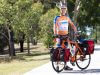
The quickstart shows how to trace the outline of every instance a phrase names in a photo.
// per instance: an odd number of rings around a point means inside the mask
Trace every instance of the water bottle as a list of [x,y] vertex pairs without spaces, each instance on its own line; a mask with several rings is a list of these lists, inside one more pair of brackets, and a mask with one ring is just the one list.
[[73,57],[75,54],[75,46],[72,45],[72,48],[71,53]]
[[86,55],[86,52],[87,48],[82,49],[85,51],[83,51]]
[[84,51],[88,50],[86,49],[88,48],[84,48]]

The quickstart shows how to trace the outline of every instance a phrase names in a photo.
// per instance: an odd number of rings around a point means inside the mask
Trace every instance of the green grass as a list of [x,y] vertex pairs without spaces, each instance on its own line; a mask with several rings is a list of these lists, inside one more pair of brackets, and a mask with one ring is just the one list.
[[17,53],[17,55],[13,58],[15,59],[13,59],[9,62],[4,62],[0,63],[0,75],[23,75],[24,73],[29,71],[34,68],[39,67],[39,66],[49,62],[50,58],[49,60],[50,57],[47,49],[46,51],[45,48],[42,46],[32,49],[31,50],[31,54],[29,55],[27,55],[27,51],[26,51],[23,53]]
[[[18,75],[22,74],[34,68],[46,63],[49,61],[49,55],[45,55],[41,56],[36,56],[32,58],[33,57],[29,58],[31,57],[28,58],[28,57],[24,60],[17,60],[15,59],[9,63],[1,63],[0,66],[0,75],[2,74],[2,75],[6,74],[4,75],[10,75],[14,73],[14,74],[15,75],[15,74]],[[47,59],[47,57],[48,57],[48,58]],[[16,73],[17,73],[18,74],[16,74]]]

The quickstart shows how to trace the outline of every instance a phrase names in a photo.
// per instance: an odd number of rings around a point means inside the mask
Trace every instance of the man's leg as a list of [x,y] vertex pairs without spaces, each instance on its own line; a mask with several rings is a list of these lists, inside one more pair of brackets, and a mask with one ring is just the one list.
[[[72,52],[72,47],[70,42],[68,38],[68,45],[70,49],[71,55],[71,60],[73,59],[74,60],[74,54]],[[74,61],[71,61],[70,61],[73,67],[74,65],[75,67],[75,65]]]
[[60,38],[56,38],[56,48],[61,47],[60,42]]
[[[61,41],[60,38],[56,38],[56,48],[59,47],[61,47],[61,43],[60,45]],[[73,70],[73,68],[69,68],[71,67],[67,66],[67,62],[66,65],[64,69],[65,70]]]
[[[73,70],[73,68],[70,68],[67,64],[66,62],[66,65],[64,69],[65,70]],[[68,42],[67,46],[69,47],[66,48],[71,48],[71,46],[69,42]]]

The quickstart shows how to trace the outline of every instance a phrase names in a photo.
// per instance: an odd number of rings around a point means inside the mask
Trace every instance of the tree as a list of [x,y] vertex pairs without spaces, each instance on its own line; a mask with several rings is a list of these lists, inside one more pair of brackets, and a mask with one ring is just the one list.
[[16,6],[16,0],[1,0],[0,3],[0,25],[5,25],[3,26],[7,29],[9,40],[8,38],[10,51],[9,53],[11,57],[14,56],[15,56],[14,42],[13,39],[13,25],[15,21],[16,8],[15,4]]
[[[30,54],[30,44],[29,46],[30,41],[30,37],[34,37],[38,38],[38,29],[39,31],[38,23],[39,19],[42,14],[43,10],[43,5],[40,3],[32,3],[32,1],[28,1],[27,0],[23,1],[19,1],[18,4],[18,8],[19,6],[18,11],[19,11],[17,17],[18,15],[18,23],[16,28],[19,28],[15,30],[19,31],[17,30],[19,30],[25,33],[26,37],[28,50],[28,54]],[[24,7],[23,5],[24,3]]]
[[7,29],[2,25],[0,25],[0,54],[4,54],[4,48],[8,45],[8,41],[9,37],[8,39]]
[[54,9],[49,10],[46,14],[42,15],[39,22],[40,27],[41,31],[40,29],[40,35],[45,46],[48,47],[53,44],[53,22],[54,16],[60,15],[59,14],[59,12],[56,8]]
[[[14,49],[13,50],[11,49],[15,47],[11,47],[14,46],[14,41],[13,41],[13,45],[11,45],[12,41],[10,39],[11,38],[13,37],[13,35],[11,36],[12,32],[9,31],[13,31],[16,35],[15,34],[16,38],[18,35],[17,35],[20,30],[21,32],[25,33],[28,44],[28,54],[29,52],[29,47],[30,35],[32,35],[34,37],[38,37],[38,29],[39,31],[38,23],[39,19],[42,14],[43,10],[43,6],[42,4],[38,2],[39,3],[34,3],[33,0],[23,0],[25,1],[21,0],[3,0],[1,1],[0,2],[0,25],[4,25],[7,30],[9,38],[9,47],[10,47],[12,53],[10,54],[13,56],[16,54],[12,54]],[[13,28],[10,30],[9,27]]]
[[[93,33],[94,32],[93,34],[96,34],[96,31],[95,30],[96,30],[97,25],[99,25],[100,21],[99,21],[99,17],[98,16],[99,16],[100,11],[99,8],[100,6],[99,6],[99,3],[98,0],[84,0],[85,1],[81,0],[81,7],[80,7],[80,12],[78,16],[79,27],[80,26],[81,30],[83,29],[83,27],[85,27],[87,26],[90,27],[94,29]],[[85,28],[84,28],[85,31]],[[95,32],[94,31],[95,31]],[[97,35],[96,36],[97,36]],[[96,37],[95,38],[96,38]]]

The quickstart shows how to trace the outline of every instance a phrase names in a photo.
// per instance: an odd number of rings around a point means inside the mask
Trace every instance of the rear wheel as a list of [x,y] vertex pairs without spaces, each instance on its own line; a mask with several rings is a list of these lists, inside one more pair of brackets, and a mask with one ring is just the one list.
[[63,71],[64,67],[65,69],[65,64],[67,63],[63,62],[65,61],[60,59],[61,53],[60,54],[61,50],[62,49],[57,49],[55,50],[54,50],[51,62],[52,62],[53,69],[57,72],[59,72]]
[[85,58],[78,50],[76,53],[75,60],[76,58],[76,65],[77,65],[79,69],[83,70],[87,68],[89,66],[91,59],[91,55],[90,54],[86,55],[85,54]]

